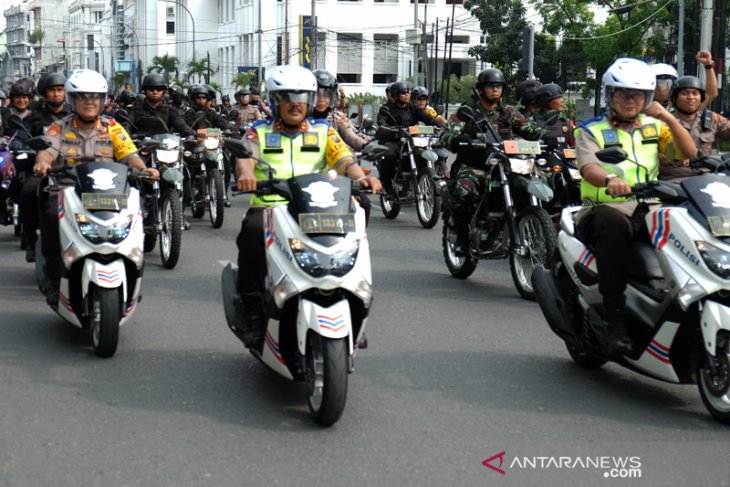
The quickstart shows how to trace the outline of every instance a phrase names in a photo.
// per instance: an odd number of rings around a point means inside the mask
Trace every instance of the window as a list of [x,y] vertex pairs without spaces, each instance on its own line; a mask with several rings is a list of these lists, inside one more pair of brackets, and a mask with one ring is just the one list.
[[400,1],[398,0],[374,0],[375,3],[391,3],[396,4]]
[[175,34],[175,22],[173,21],[167,21],[166,24],[166,34],[170,35],[171,34]]
[[[362,59],[362,36],[359,34],[341,34],[337,33],[338,49],[338,68],[337,77],[340,81],[350,83],[361,83]],[[324,65],[324,58],[318,46],[318,65]]]
[[463,4],[463,0],[446,0],[446,3],[447,5],[454,4],[460,5]]
[[397,81],[398,67],[398,38],[397,34],[390,35],[388,34],[375,34],[373,39],[374,43],[374,54],[373,83],[388,83]]
[[[453,43],[456,44],[468,44],[469,42],[469,36],[454,36],[453,39]],[[448,44],[450,43],[451,36],[447,35],[445,37],[445,43]]]
[[280,65],[284,63],[282,63],[283,51],[283,36],[278,34],[277,38],[276,51],[276,59],[277,65]]

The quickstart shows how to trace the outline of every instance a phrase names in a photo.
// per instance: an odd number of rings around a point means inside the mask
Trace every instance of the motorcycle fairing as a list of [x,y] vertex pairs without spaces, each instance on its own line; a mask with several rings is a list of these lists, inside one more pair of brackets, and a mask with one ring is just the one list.
[[704,302],[701,317],[703,340],[706,350],[710,355],[715,356],[716,352],[716,341],[719,330],[726,330],[730,329],[730,308],[716,302],[708,300]]
[[670,350],[680,324],[675,322],[668,321],[663,323],[661,327],[641,355],[638,360],[633,360],[627,357],[624,359],[632,366],[660,379],[674,383],[679,383],[680,381],[670,360]]
[[297,332],[298,346],[300,354],[305,355],[306,349],[306,336],[309,329],[325,338],[336,339],[348,337],[349,353],[353,354],[353,344],[351,314],[348,300],[344,299],[329,307],[324,307],[306,299],[300,299],[297,319]]
[[269,320],[267,327],[262,353],[260,355],[262,361],[278,373],[289,380],[293,380],[294,378],[282,355],[279,340],[281,323],[279,321]]

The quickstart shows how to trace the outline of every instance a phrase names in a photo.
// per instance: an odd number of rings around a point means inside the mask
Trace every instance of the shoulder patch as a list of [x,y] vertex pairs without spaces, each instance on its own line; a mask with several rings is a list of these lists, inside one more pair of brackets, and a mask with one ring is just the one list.
[[48,130],[47,134],[51,136],[55,136],[59,135],[61,131],[61,127],[56,123],[52,123],[48,129]]

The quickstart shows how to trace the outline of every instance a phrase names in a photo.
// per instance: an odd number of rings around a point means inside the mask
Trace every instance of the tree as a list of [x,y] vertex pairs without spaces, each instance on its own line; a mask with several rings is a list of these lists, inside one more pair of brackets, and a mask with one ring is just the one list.
[[256,73],[252,70],[245,72],[240,72],[235,75],[231,80],[232,85],[237,88],[241,88],[248,87],[250,84],[252,76]]
[[205,78],[209,72],[211,75],[217,72],[209,66],[209,62],[208,58],[204,58],[198,61],[192,61],[188,63],[188,70],[186,73],[185,78],[188,82],[195,76],[197,76],[197,82],[201,84],[201,79]]
[[147,73],[157,73],[162,75],[169,84],[172,77],[177,78],[179,74],[179,58],[166,54],[162,56],[153,56],[151,64],[147,69]]
[[473,88],[476,81],[476,76],[472,75],[465,75],[460,78],[453,74],[451,74],[449,82],[449,93],[448,100],[449,104],[460,104],[469,101],[474,94]]
[[41,44],[45,36],[44,30],[40,27],[36,27],[32,32],[28,33],[28,42],[32,45]]
[[116,72],[112,78],[114,89],[114,93],[118,94],[121,90],[126,89],[128,84],[129,78],[129,73],[123,72]]

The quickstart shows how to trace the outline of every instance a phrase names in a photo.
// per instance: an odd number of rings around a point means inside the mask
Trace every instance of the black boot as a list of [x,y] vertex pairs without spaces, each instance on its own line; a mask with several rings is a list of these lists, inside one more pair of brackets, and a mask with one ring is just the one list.
[[35,248],[37,239],[38,238],[34,239],[30,237],[26,239],[26,248],[25,246],[26,253],[25,258],[27,262],[31,263],[35,262],[36,256]]
[[254,347],[260,349],[263,342],[265,329],[265,318],[263,294],[260,292],[246,292],[240,294],[243,307],[243,323],[242,338],[244,345],[248,348]]
[[607,337],[614,352],[623,355],[632,355],[634,351],[634,344],[628,332],[628,328],[625,313],[625,307],[626,299],[624,295],[618,295],[614,296],[604,296],[603,300],[604,306],[604,320],[606,324]]
[[456,223],[455,227],[457,238],[454,247],[454,253],[456,257],[466,257],[469,252],[469,229],[467,224],[460,224]]

